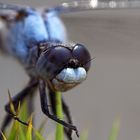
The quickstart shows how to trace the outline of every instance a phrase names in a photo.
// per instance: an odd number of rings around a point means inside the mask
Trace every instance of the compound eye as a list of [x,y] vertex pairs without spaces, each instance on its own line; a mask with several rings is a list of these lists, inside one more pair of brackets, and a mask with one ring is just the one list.
[[71,53],[69,49],[66,48],[61,46],[58,46],[53,49],[51,51],[48,57],[48,60],[52,63],[59,67],[63,67],[67,62],[70,58],[71,57]]
[[75,57],[86,70],[87,72],[89,70],[90,66],[90,60],[91,58],[89,52],[84,45],[80,44],[76,44],[73,50],[73,53],[74,59]]

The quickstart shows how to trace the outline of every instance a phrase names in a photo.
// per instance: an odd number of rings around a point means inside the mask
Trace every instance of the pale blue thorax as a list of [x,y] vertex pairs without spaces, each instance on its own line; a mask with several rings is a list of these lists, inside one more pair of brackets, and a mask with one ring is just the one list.
[[31,47],[32,44],[40,41],[47,40],[48,38],[48,34],[44,25],[44,22],[42,18],[39,13],[36,12],[29,9],[28,12],[29,12],[29,16],[28,16],[21,21],[17,21],[16,23],[11,24],[11,26],[9,32],[7,34],[7,45],[8,52],[17,57],[21,59],[25,59],[27,57],[28,53],[28,48]]
[[65,42],[66,40],[66,33],[65,28],[61,20],[57,14],[56,12],[52,11],[46,14],[45,20],[40,13],[31,9],[27,9],[29,14],[28,16],[21,21],[17,21],[16,23],[11,23],[10,28],[8,31],[7,36],[6,40],[5,38],[6,45],[6,49],[10,54],[15,56],[19,58],[21,60],[19,61],[25,62],[28,56],[28,53],[29,49],[40,42],[46,41],[47,42],[54,41]]

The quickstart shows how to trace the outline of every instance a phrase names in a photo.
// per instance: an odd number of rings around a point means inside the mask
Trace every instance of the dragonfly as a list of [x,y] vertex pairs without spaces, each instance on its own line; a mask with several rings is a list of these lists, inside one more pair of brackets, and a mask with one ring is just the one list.
[[[62,104],[64,113],[68,122],[64,121],[56,117],[56,108],[55,95],[56,91],[65,92],[82,83],[87,78],[88,72],[90,68],[92,58],[91,58],[90,54],[85,45],[79,43],[75,43],[68,40],[67,35],[66,29],[64,24],[60,17],[61,14],[66,14],[74,12],[84,11],[91,10],[114,9],[136,8],[140,8],[140,1],[102,1],[92,0],[86,1],[81,1],[65,2],[57,6],[49,8],[44,8],[41,12],[33,8],[28,6],[14,5],[10,4],[0,3],[0,50],[5,53],[14,57],[23,65],[23,67],[29,76],[30,80],[23,90],[14,96],[12,100],[14,107],[17,109],[19,100],[22,104],[26,97],[34,95],[35,91],[39,88],[40,99],[42,112],[51,119],[58,123],[62,124],[64,127],[65,133],[68,139],[72,140],[72,131],[76,132],[77,136],[79,136],[77,128],[73,123],[71,115],[68,106],[62,97]],[[5,131],[6,126],[11,122],[12,118],[17,120],[26,125],[29,125],[13,114],[10,109],[10,103],[5,104],[5,109],[7,113],[1,127],[1,131]],[[48,101],[48,96],[50,101],[51,105],[49,107]],[[46,92],[46,88],[48,88],[48,95]]]

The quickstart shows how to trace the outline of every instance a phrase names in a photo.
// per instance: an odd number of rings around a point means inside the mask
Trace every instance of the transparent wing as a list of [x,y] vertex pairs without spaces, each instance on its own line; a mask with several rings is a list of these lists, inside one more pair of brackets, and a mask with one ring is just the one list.
[[[71,12],[75,12],[87,10],[92,10],[109,9],[115,9],[132,8],[140,8],[140,0],[103,0],[105,1],[99,0],[73,0],[75,1],[65,2],[57,6],[51,8],[47,8],[47,10],[50,9],[56,10],[59,13]],[[18,11],[24,9],[29,8],[29,6],[25,6],[9,4],[5,4],[0,2],[0,10],[11,10]]]
[[92,10],[109,9],[116,9],[133,8],[140,8],[140,1],[138,0],[124,0],[120,1],[114,0],[107,1],[107,0],[106,1],[90,0],[81,0],[79,1],[65,2],[60,5],[55,7],[56,8],[50,8],[55,10],[59,13],[74,12],[75,12],[87,10]]
[[4,19],[5,20],[10,21],[14,20],[14,19],[22,16],[23,17],[25,16],[22,14],[27,12],[23,12],[26,11],[24,10],[31,7],[27,6],[17,5],[12,4],[8,4],[2,3],[0,1],[0,18]]
[[23,6],[19,5],[8,4],[2,3],[0,1],[0,10],[12,10],[17,11],[27,8],[27,6]]

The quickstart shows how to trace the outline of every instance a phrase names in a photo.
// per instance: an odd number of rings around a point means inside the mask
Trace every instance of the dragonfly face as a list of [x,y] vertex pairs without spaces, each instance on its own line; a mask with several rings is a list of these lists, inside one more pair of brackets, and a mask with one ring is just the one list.
[[42,52],[37,62],[36,69],[39,75],[44,79],[48,81],[49,80],[51,85],[54,90],[63,91],[65,91],[72,88],[79,84],[84,80],[86,79],[88,70],[89,70],[90,64],[90,55],[87,49],[83,45],[79,44],[60,44],[53,46]]

